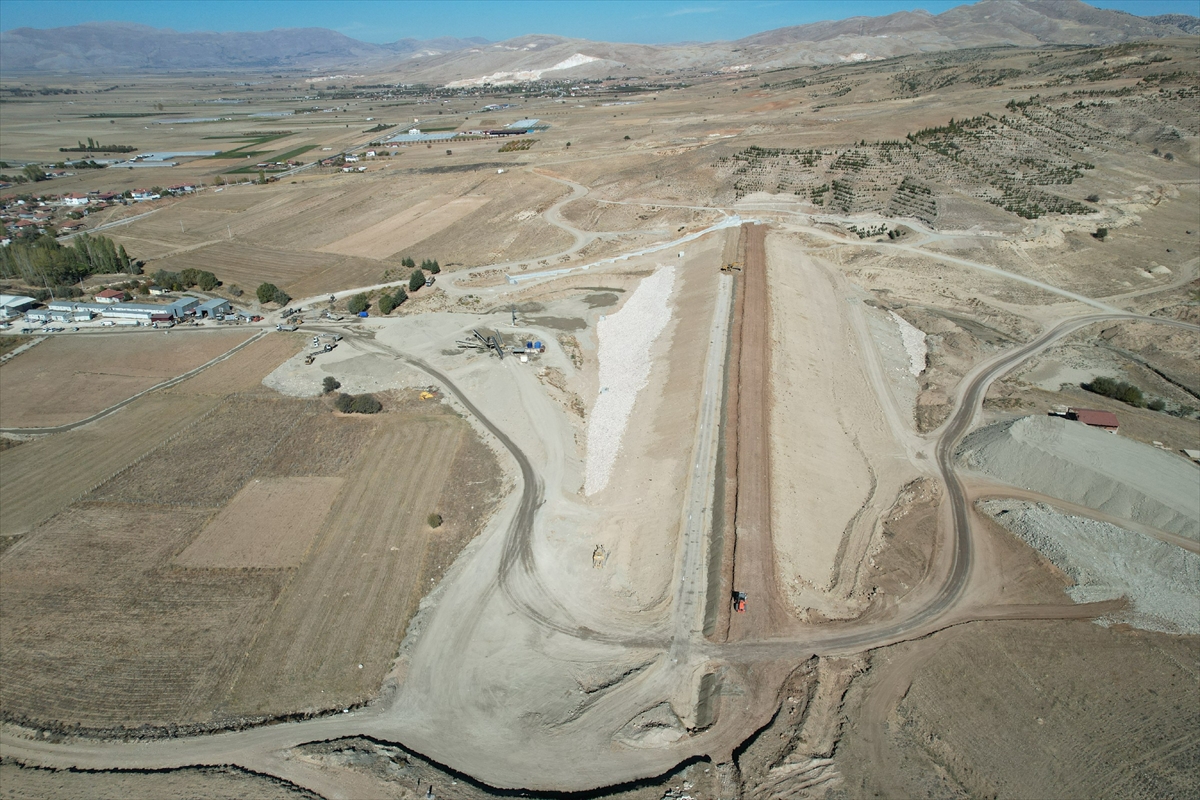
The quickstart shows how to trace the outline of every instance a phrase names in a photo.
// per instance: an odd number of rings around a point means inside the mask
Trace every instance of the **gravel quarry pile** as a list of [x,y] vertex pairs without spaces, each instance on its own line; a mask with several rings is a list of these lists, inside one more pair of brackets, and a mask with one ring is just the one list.
[[926,334],[899,315],[891,310],[890,315],[899,327],[903,345],[909,359],[909,370],[912,376],[917,377],[925,370],[926,366],[927,351]]
[[967,435],[956,454],[961,465],[1014,486],[1054,497],[1190,538],[1200,539],[1200,471],[1190,462],[1150,446],[1059,417],[1030,416],[991,425]]
[[591,496],[607,485],[627,424],[639,392],[647,383],[651,369],[650,350],[670,319],[669,299],[675,284],[675,267],[661,265],[652,275],[642,280],[621,309],[615,313],[604,317],[597,324],[599,370],[599,393],[588,418],[585,494]]
[[1074,601],[1084,603],[1127,597],[1130,607],[1104,619],[1105,624],[1126,623],[1142,629],[1177,634],[1200,634],[1200,556],[1173,545],[1107,523],[1061,513],[1046,505],[1014,500],[996,500],[979,503],[980,509],[1037,550],[1076,583],[1066,591]]

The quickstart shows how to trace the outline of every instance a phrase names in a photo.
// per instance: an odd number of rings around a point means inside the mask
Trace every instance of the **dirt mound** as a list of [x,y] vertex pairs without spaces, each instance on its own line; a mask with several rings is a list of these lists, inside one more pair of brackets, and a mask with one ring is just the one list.
[[964,466],[1017,486],[1192,538],[1200,538],[1200,476],[1193,465],[1166,452],[1058,417],[1031,416],[998,423],[971,433],[960,446],[957,457]]

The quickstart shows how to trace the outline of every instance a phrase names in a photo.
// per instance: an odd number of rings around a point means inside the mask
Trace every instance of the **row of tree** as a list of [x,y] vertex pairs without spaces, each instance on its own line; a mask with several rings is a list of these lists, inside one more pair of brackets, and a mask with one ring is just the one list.
[[129,257],[123,245],[115,245],[113,241],[103,236],[80,234],[66,247],[51,236],[43,235],[27,240],[17,239],[8,246],[0,249],[0,277],[18,279],[31,286],[63,286],[76,283],[89,275],[119,273],[140,274],[142,263]]
[[186,268],[178,272],[171,272],[160,269],[151,276],[154,283],[158,286],[174,291],[181,291],[198,285],[202,291],[210,291],[220,286],[220,282],[212,272],[191,268]]
[[380,313],[384,315],[390,314],[393,310],[401,305],[408,300],[408,295],[403,287],[398,287],[393,294],[384,293],[380,298],[378,304]]
[[[419,268],[431,274],[440,274],[440,265],[436,260],[428,259],[423,259]],[[417,268],[416,262],[411,258],[404,258],[401,262],[401,266],[411,269]]]
[[59,152],[112,152],[125,153],[134,152],[139,149],[137,146],[127,145],[104,145],[88,136],[86,145],[80,140],[77,147],[60,147]]
[[1163,411],[1167,405],[1161,398],[1148,399],[1139,387],[1130,383],[1102,376],[1098,376],[1088,383],[1081,384],[1082,389],[1140,408],[1144,407],[1156,411]]

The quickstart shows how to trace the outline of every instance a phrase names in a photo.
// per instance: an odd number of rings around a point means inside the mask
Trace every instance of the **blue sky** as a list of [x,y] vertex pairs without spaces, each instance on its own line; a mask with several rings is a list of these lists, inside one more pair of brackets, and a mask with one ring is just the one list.
[[[802,0],[408,0],[400,2],[377,0],[151,0],[0,0],[0,31],[20,27],[47,28],[93,21],[126,21],[183,31],[210,30],[264,30],[286,27],[327,27],[361,40],[380,43],[410,37],[423,39],[441,36],[480,36],[497,41],[529,33],[544,33],[606,41],[647,43],[728,40],[779,27],[861,15],[878,16],[901,10],[923,9],[935,14],[962,4],[964,0],[844,0],[837,2]],[[1093,0],[1092,5],[1143,15],[1167,13],[1197,14],[1197,0]]]

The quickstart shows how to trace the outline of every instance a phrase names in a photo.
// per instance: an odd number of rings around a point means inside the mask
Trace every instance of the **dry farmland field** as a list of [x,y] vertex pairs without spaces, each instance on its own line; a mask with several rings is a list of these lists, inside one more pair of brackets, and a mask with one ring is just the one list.
[[[397,410],[368,419],[339,416],[321,401],[283,398],[265,389],[242,389],[222,398],[171,391],[149,396],[95,426],[5,451],[4,459],[84,437],[92,449],[66,448],[84,463],[107,451],[109,461],[85,474],[35,474],[60,502],[48,507],[43,491],[24,496],[29,473],[5,469],[6,524],[10,498],[17,498],[16,519],[28,529],[0,558],[0,663],[6,678],[0,696],[4,717],[52,728],[77,724],[96,729],[143,725],[214,727],[238,719],[355,703],[376,692],[418,601],[477,529],[477,519],[462,503],[484,510],[500,491],[495,458],[463,421],[449,412]],[[131,426],[147,434],[133,446],[105,451],[94,431],[107,423],[118,440]],[[424,518],[436,509],[448,523],[433,531]],[[103,471],[112,475],[72,502]],[[252,369],[256,354],[247,349],[230,361],[245,357]],[[455,488],[472,478],[468,492]]]
[[130,336],[127,332],[51,337],[32,350],[0,366],[0,427],[12,428],[57,426],[83,419],[158,383],[203,365],[248,339],[253,331],[228,329],[212,331],[172,331],[168,334],[148,332]]
[[0,761],[0,797],[4,800],[25,800],[36,797],[52,797],[61,800],[127,800],[131,798],[206,798],[210,800],[318,800],[318,795],[275,778],[253,773],[234,767],[199,767],[159,772],[110,771],[94,772],[43,769],[25,766],[13,761]]

